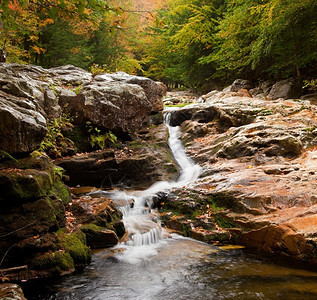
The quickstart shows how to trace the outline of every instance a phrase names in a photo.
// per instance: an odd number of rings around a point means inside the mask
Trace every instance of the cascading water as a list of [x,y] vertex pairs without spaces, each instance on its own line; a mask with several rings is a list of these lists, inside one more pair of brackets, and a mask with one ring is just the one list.
[[179,167],[180,171],[180,177],[174,182],[161,181],[154,184],[149,188],[143,191],[136,191],[129,193],[121,191],[111,193],[110,196],[115,203],[122,203],[122,200],[125,200],[125,205],[118,206],[123,214],[123,221],[130,237],[126,244],[136,246],[155,244],[163,238],[163,234],[161,226],[157,216],[151,212],[152,198],[156,193],[185,185],[195,180],[199,177],[201,170],[200,166],[196,165],[187,155],[180,139],[180,131],[178,127],[173,127],[169,125],[171,112],[167,112],[165,115],[165,123],[169,131],[169,144],[171,152]]
[[[71,299],[81,300],[92,299],[100,300],[109,299],[131,299],[135,300],[154,299],[285,299],[317,299],[317,273],[300,269],[298,265],[293,268],[287,264],[283,265],[280,258],[274,263],[245,254],[242,249],[230,250],[225,250],[173,234],[173,239],[162,239],[164,233],[159,224],[158,217],[149,209],[154,193],[185,185],[198,178],[201,169],[187,158],[185,151],[179,139],[179,129],[167,125],[170,132],[170,144],[171,150],[181,170],[178,180],[174,182],[160,182],[143,191],[126,193],[122,191],[112,192],[110,196],[117,202],[121,204],[125,225],[130,235],[130,240],[112,249],[105,249],[99,252],[95,253],[93,261],[83,272],[52,282],[52,278],[45,283],[26,286],[25,290],[27,299],[34,300],[48,300]],[[156,259],[148,259],[154,255]]]

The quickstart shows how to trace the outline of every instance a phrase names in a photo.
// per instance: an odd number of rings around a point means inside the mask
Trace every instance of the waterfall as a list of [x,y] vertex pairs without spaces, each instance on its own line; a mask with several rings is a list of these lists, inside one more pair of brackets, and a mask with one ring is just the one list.
[[136,246],[156,244],[163,238],[162,229],[157,216],[151,212],[151,208],[152,198],[156,193],[174,188],[183,186],[197,179],[201,172],[200,166],[194,163],[187,155],[184,147],[180,139],[181,133],[179,127],[173,127],[169,125],[171,112],[166,112],[165,117],[165,123],[169,131],[169,144],[171,152],[180,169],[180,174],[177,180],[172,182],[162,181],[156,183],[144,191],[125,192],[121,191],[110,193],[110,196],[115,203],[116,200],[125,201],[125,205],[121,205],[119,208],[123,214],[123,221],[130,237],[126,244]]

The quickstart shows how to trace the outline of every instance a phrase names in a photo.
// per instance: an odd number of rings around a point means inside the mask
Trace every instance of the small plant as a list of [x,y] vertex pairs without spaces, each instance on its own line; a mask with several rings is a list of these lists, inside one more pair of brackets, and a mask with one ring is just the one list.
[[303,88],[312,87],[313,87],[313,88],[317,86],[317,79],[312,79],[314,80],[304,80],[304,83]]
[[110,146],[114,146],[115,145],[117,141],[117,137],[109,130],[108,132],[102,134],[102,130],[98,129],[98,128],[93,126],[93,124],[89,121],[87,121],[86,124],[88,128],[88,133],[90,134],[89,139],[92,148],[103,149],[104,149],[107,144],[110,144]]
[[77,95],[81,92],[82,88],[82,85],[80,85],[76,87],[71,90]]
[[107,65],[103,65],[101,66],[97,64],[93,64],[90,68],[90,71],[93,75],[94,76],[109,72],[108,68],[107,70]]
[[4,160],[11,160],[15,162],[17,162],[17,160],[8,153],[2,150],[0,150],[0,162]]
[[47,134],[42,142],[39,150],[45,152],[50,156],[56,158],[62,156],[62,151],[65,146],[69,144],[74,144],[71,140],[65,137],[62,132],[62,129],[68,127],[73,127],[72,123],[73,119],[67,114],[62,114],[60,117],[50,120],[47,125]]

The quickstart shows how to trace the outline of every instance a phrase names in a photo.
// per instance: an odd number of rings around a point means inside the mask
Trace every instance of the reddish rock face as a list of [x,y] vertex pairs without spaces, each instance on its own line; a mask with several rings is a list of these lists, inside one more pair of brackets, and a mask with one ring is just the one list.
[[[229,227],[241,228],[232,240],[248,247],[259,249],[264,251],[282,253],[297,258],[316,262],[317,206],[317,149],[316,145],[317,107],[306,101],[282,100],[271,101],[254,98],[236,97],[223,93],[218,98],[213,95],[203,104],[193,105],[180,110],[173,116],[175,123],[181,124],[183,131],[183,139],[192,158],[203,166],[204,172],[199,180],[186,191],[207,199],[213,199],[222,212],[222,217],[230,222]],[[215,210],[209,209],[208,216],[217,220]]]

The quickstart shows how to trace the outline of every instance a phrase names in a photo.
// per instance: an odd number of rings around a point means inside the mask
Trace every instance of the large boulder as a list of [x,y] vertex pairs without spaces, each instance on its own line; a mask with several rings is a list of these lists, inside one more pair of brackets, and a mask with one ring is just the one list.
[[302,92],[302,87],[300,83],[294,79],[293,78],[280,81],[278,82],[273,85],[267,97],[274,100],[279,98],[290,99],[298,98],[301,96]]
[[[206,97],[207,102],[187,107],[174,112],[171,118],[175,125],[180,125],[183,131],[182,138],[187,146],[187,152],[204,168],[200,179],[185,189],[174,190],[173,195],[162,199],[164,212],[163,219],[166,225],[193,237],[206,241],[226,241],[240,244],[263,251],[273,252],[316,263],[317,244],[316,237],[316,183],[317,177],[316,170],[317,144],[315,106],[306,101],[280,99],[269,101],[265,99],[238,97],[221,94],[217,97],[213,93]],[[214,224],[216,229],[209,225]]]
[[43,115],[38,110],[35,104],[30,100],[26,99],[22,99],[13,95],[7,94],[0,90],[0,148],[10,154],[26,152],[31,152],[39,147],[46,133],[46,121]]
[[[165,85],[160,82],[155,82],[148,78],[138,76],[130,75],[126,73],[122,72],[118,72],[113,74],[107,74],[107,77],[112,79],[116,81],[127,82],[125,83],[136,84],[142,87],[148,99],[151,104],[151,112],[153,113],[158,112],[163,110],[163,103],[161,99],[165,95],[167,90]],[[96,80],[100,77],[97,77]]]
[[232,84],[230,88],[230,91],[233,92],[237,92],[241,89],[246,89],[248,90],[253,88],[254,87],[253,83],[249,80],[240,79],[236,79]]
[[106,187],[121,186],[148,187],[155,182],[168,179],[173,179],[177,173],[177,168],[171,157],[167,140],[168,136],[167,128],[162,124],[137,132],[141,138],[130,141],[124,149],[98,151],[89,153],[82,154],[71,157],[60,158],[54,161],[56,164],[66,170],[66,174],[70,177],[67,183],[71,186],[75,186],[79,185],[84,186]]
[[115,74],[106,74],[95,76],[91,82],[84,84],[78,93],[63,89],[59,89],[59,94],[60,104],[65,108],[70,111],[72,115],[76,116],[75,122],[80,124],[84,122],[89,121],[95,125],[107,129],[118,129],[124,132],[132,133],[136,131],[146,124],[150,122],[149,114],[156,113],[163,109],[163,103],[161,99],[164,91],[161,85],[149,79],[130,75],[123,73],[117,73]]

